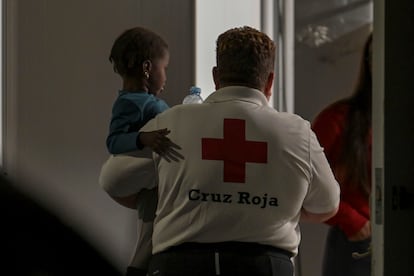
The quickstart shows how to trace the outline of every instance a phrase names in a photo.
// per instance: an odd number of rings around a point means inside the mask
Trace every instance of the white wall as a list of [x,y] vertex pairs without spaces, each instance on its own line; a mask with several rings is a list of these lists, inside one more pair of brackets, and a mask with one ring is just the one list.
[[215,91],[214,83],[212,77],[212,67],[216,65],[215,55],[216,51],[215,47],[217,38],[219,34],[231,28],[244,26],[247,25],[259,29],[261,28],[261,1],[253,0],[211,0],[207,1],[203,0],[196,0],[196,19],[195,17],[196,31],[196,85],[202,88],[202,98],[204,99],[210,94]]

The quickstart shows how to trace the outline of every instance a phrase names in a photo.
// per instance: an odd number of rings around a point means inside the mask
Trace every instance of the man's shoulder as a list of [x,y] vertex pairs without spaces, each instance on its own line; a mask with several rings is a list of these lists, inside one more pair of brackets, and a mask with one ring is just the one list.
[[299,126],[308,127],[310,126],[310,122],[299,115],[294,113],[286,112],[276,112],[273,116],[279,121],[282,123],[292,126]]

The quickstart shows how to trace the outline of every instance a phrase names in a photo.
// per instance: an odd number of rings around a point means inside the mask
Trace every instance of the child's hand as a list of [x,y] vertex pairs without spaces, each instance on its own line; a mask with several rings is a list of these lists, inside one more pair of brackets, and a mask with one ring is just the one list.
[[155,152],[165,159],[166,161],[171,162],[171,160],[178,161],[185,158],[180,153],[176,151],[182,148],[171,141],[167,136],[170,132],[167,128],[149,132],[140,132],[139,138],[142,145],[151,148]]

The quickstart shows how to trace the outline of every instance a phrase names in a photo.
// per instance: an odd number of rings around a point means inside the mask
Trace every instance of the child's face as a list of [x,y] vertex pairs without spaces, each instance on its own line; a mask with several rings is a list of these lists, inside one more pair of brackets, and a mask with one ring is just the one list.
[[165,86],[166,81],[167,79],[166,72],[169,62],[169,52],[166,50],[164,53],[163,57],[153,60],[152,66],[150,71],[149,86],[149,93],[150,93],[156,96],[162,92]]

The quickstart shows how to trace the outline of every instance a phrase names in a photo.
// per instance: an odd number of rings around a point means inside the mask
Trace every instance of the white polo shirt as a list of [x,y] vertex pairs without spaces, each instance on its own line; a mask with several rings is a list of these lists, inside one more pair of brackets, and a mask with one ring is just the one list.
[[[313,213],[326,213],[336,208],[339,203],[339,188],[321,147],[310,127],[309,123],[297,115],[279,112],[269,106],[262,92],[254,89],[238,86],[233,86],[220,89],[209,96],[203,104],[178,105],[160,114],[146,124],[141,131],[150,131],[165,128],[172,130],[168,137],[182,147],[181,153],[186,157],[179,162],[167,162],[154,153],[151,158],[135,158],[133,166],[136,170],[133,174],[136,190],[158,186],[159,198],[153,234],[153,253],[160,252],[172,246],[187,242],[218,242],[231,241],[254,242],[273,246],[284,249],[296,254],[300,240],[300,234],[298,224],[302,207]],[[110,180],[106,191],[120,191],[125,184]]]

